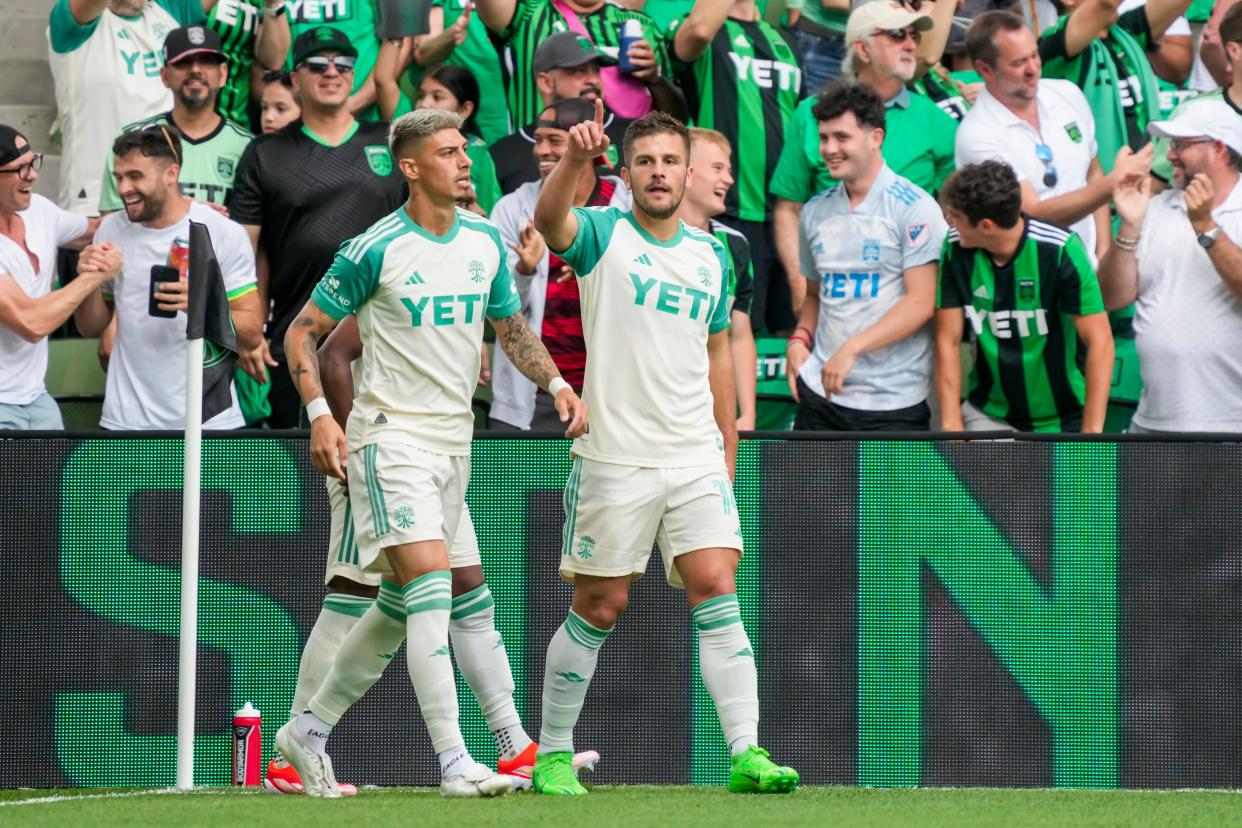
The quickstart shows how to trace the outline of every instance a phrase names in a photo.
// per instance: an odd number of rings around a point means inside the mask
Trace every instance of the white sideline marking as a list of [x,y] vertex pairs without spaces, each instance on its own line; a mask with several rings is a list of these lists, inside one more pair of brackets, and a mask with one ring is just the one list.
[[183,791],[173,788],[142,791],[79,795],[60,795],[22,799],[0,801],[0,808],[25,805],[60,803],[58,802],[128,798],[176,794],[215,794],[217,791],[202,788]]

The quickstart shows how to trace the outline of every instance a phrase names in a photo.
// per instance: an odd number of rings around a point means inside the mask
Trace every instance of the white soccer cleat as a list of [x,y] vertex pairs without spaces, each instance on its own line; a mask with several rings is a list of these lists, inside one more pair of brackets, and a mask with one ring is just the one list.
[[295,720],[291,720],[278,730],[275,740],[275,747],[298,772],[304,793],[313,797],[338,798],[342,795],[334,776],[331,760],[326,753],[318,753],[299,739],[294,728]]
[[475,763],[474,767],[464,773],[444,778],[440,786],[441,795],[447,798],[473,798],[502,796],[514,788],[510,776],[496,773],[484,765]]

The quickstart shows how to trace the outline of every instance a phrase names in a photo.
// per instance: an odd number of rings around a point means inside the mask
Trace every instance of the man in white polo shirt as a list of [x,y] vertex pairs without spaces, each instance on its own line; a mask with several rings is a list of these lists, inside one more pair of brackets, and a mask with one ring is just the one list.
[[1026,214],[1068,227],[1079,235],[1094,261],[1103,251],[1108,239],[1108,202],[1119,183],[1137,175],[1147,175],[1153,154],[1149,146],[1135,154],[1126,146],[1119,151],[1112,172],[1106,177],[1098,160],[1094,120],[1086,98],[1071,81],[1040,78],[1041,66],[1037,41],[1020,16],[1009,11],[989,11],[976,17],[967,35],[967,51],[986,86],[956,132],[956,168],[988,160],[1000,160],[1010,165],[1018,176],[1023,193],[1022,210]]
[[56,403],[46,391],[44,380],[48,363],[47,336],[69,318],[77,306],[121,265],[119,250],[99,251],[106,263],[101,270],[87,268],[78,279],[53,292],[57,247],[78,245],[88,240],[94,224],[82,216],[64,211],[47,199],[33,193],[43,155],[33,151],[25,137],[8,125],[0,125],[0,429],[62,429],[62,419]]
[[1238,185],[1242,161],[1242,121],[1231,107],[1218,100],[1189,108],[1175,119],[1148,124],[1149,134],[1169,140],[1168,157],[1172,165],[1173,187],[1152,198],[1150,177],[1143,177],[1120,188],[1114,198],[1121,226],[1100,266],[1099,276],[1105,302],[1111,309],[1137,302],[1134,323],[1143,387],[1139,405],[1130,426],[1130,432],[1242,432],[1242,186]]
[[[75,315],[80,330],[87,336],[99,335],[116,315],[118,336],[109,365],[100,426],[109,429],[180,430],[185,426],[185,349],[189,221],[206,224],[226,288],[243,368],[257,379],[262,375],[262,356],[254,356],[262,335],[264,315],[257,290],[253,249],[245,230],[212,207],[181,194],[178,183],[182,148],[175,126],[155,125],[124,133],[114,142],[114,178],[125,209],[104,218],[94,240],[121,248],[127,261],[119,275],[83,304]],[[231,406],[203,424],[205,429],[232,429],[246,425],[233,388]]]

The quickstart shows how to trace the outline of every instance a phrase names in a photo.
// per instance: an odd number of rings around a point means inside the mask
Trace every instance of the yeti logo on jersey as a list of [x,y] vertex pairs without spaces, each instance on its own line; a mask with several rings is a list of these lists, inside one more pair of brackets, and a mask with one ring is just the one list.
[[[349,19],[352,15],[349,0],[288,0],[285,4],[291,22],[302,23],[319,23]],[[325,42],[333,40],[335,36],[331,30],[324,28],[318,28],[315,33],[316,40]]]
[[577,553],[579,557],[585,560],[590,559],[593,555],[596,543],[594,539],[589,536],[582,536],[577,543]]
[[484,281],[484,265],[479,259],[473,259],[468,263],[467,268],[470,280],[476,283],[480,283]]
[[481,322],[488,298],[487,294],[450,294],[435,296],[425,296],[417,298],[402,297],[400,301],[410,313],[412,327],[421,327],[427,324],[438,327],[460,324],[473,324],[476,320]]
[[704,266],[699,266],[696,271],[701,285],[706,288],[711,288],[713,284],[713,279],[709,270]]
[[654,278],[644,279],[632,271],[629,275],[635,292],[634,304],[643,307],[652,307],[658,312],[679,316],[685,312],[692,319],[708,322],[715,305],[710,294],[704,291],[658,280]]
[[985,321],[993,336],[998,339],[1023,338],[1035,336],[1045,336],[1049,333],[1046,309],[992,311],[977,309],[967,304],[964,309],[977,336],[983,333]]
[[408,506],[400,506],[392,512],[393,521],[397,524],[399,528],[407,529],[413,526],[415,521],[414,514],[414,510]]
[[727,54],[734,65],[739,80],[751,82],[762,89],[771,89],[775,87],[781,91],[799,91],[802,77],[800,68],[795,63],[786,63],[750,56],[731,51]]
[[387,176],[391,173],[393,169],[391,156],[387,147],[382,145],[372,145],[364,147],[365,157],[372,171],[378,176]]
[[821,280],[821,299],[872,299],[878,296],[880,273],[876,272],[856,272],[846,273],[839,272],[823,274]]
[[875,239],[865,239],[863,243],[862,252],[862,259],[865,264],[874,264],[880,262],[880,242]]

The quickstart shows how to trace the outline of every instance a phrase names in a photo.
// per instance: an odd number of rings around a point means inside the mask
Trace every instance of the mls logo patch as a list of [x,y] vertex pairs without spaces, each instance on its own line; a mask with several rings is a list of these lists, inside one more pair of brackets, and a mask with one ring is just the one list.
[[1019,281],[1019,297],[1023,300],[1033,300],[1036,294],[1035,281],[1031,279],[1023,279]]
[[234,177],[235,164],[233,160],[229,158],[217,158],[217,172],[222,178],[231,179]]
[[907,225],[906,230],[908,241],[912,244],[921,244],[927,237],[926,231],[928,226],[925,222],[917,224]]
[[1069,138],[1075,143],[1081,143],[1083,137],[1080,129],[1076,121],[1072,121],[1065,125],[1065,130]]
[[880,262],[880,241],[873,239],[865,239],[863,243],[862,256],[864,263],[871,264]]
[[364,154],[372,172],[379,176],[389,176],[393,170],[392,158],[387,147],[382,145],[372,145],[364,147]]

